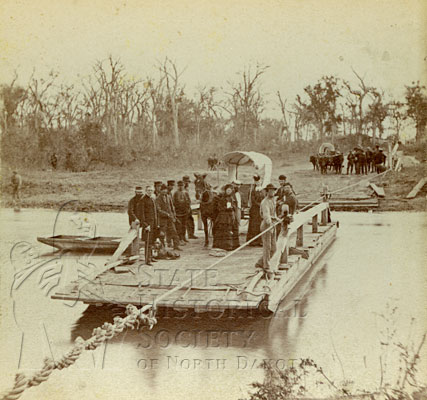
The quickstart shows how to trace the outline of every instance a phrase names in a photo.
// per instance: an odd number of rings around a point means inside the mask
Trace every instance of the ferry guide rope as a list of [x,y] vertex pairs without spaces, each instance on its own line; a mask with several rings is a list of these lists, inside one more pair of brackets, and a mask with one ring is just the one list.
[[86,350],[94,350],[106,341],[121,333],[128,328],[135,329],[135,325],[138,329],[142,325],[148,326],[150,330],[158,322],[151,310],[151,305],[147,305],[139,309],[132,305],[127,305],[126,310],[127,316],[123,318],[116,316],[113,323],[106,322],[100,327],[95,328],[91,337],[85,340],[79,336],[75,341],[74,347],[59,360],[55,361],[51,358],[46,358],[42,368],[29,377],[22,373],[17,373],[15,377],[15,382],[12,388],[2,395],[2,400],[14,400],[19,399],[25,390],[34,386],[37,386],[46,381],[52,373],[54,369],[63,369],[73,365],[80,356]]
[[[142,307],[140,309],[130,304],[126,306],[126,312],[127,316],[123,318],[116,316],[113,323],[106,322],[100,327],[95,328],[91,337],[85,340],[79,336],[75,341],[74,347],[59,360],[55,361],[51,358],[45,358],[43,367],[30,377],[22,373],[16,373],[14,386],[9,390],[2,394],[2,400],[14,400],[19,399],[25,390],[34,386],[37,386],[46,381],[52,373],[55,368],[59,370],[72,366],[85,350],[94,350],[106,341],[123,332],[126,328],[137,329],[142,325],[148,326],[150,330],[157,322],[155,316],[156,304],[178,290],[189,284],[199,276],[216,266],[256,240],[266,232],[272,229],[283,222],[283,218],[279,220],[237,248],[203,269],[189,279],[176,286],[155,299],[153,303]],[[353,184],[345,186],[326,194],[331,195],[381,176],[390,171],[389,169],[373,177],[363,179]],[[319,201],[323,199],[323,195],[298,211],[303,211]]]

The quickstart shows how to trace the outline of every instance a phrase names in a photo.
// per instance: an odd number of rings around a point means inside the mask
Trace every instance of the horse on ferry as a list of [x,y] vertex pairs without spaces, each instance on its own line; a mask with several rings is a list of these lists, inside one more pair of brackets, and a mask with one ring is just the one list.
[[210,188],[209,182],[208,184],[205,179],[206,179],[207,173],[202,174],[196,173],[194,173],[195,178],[196,178],[194,182],[195,186],[196,198],[199,201],[203,192]]

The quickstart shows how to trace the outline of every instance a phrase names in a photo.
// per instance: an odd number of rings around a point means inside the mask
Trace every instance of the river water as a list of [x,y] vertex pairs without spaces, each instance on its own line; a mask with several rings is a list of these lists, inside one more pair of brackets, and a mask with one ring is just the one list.
[[[274,317],[256,316],[239,313],[221,317],[202,314],[183,318],[179,315],[164,315],[152,331],[130,331],[93,352],[85,352],[75,365],[66,370],[55,371],[47,382],[24,393],[21,399],[69,399],[174,398],[237,399],[246,396],[250,382],[263,379],[263,371],[258,367],[264,358],[281,370],[300,358],[312,358],[335,383],[370,389],[378,386],[381,376],[380,358],[383,365],[383,381],[396,378],[396,351],[390,346],[381,346],[387,327],[396,329],[395,341],[401,340],[405,344],[419,340],[427,325],[426,260],[427,215],[423,213],[337,213],[332,216],[340,221],[337,238],[313,269],[283,303]],[[127,216],[119,213],[82,214],[25,209],[18,213],[3,208],[0,215],[1,243],[1,359],[3,373],[0,379],[1,390],[11,385],[15,372],[19,367],[26,371],[40,366],[45,356],[59,357],[69,349],[77,336],[90,337],[92,329],[113,318],[119,310],[87,306],[79,303],[51,300],[47,294],[50,288],[76,278],[78,271],[102,265],[107,256],[85,257],[69,254],[60,258],[47,252],[51,249],[35,241],[37,236],[65,233],[92,232],[96,225],[96,235],[123,235],[127,230]],[[35,260],[49,261],[43,273],[37,271],[20,281],[14,275]],[[421,376],[427,372],[425,347],[421,359]],[[30,250],[24,254],[14,251],[20,246]],[[389,317],[388,326],[381,314]]]

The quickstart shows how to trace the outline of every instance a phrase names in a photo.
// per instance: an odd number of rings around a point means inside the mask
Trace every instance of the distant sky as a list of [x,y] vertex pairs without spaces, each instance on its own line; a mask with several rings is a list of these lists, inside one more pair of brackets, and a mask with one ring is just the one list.
[[307,84],[312,84],[325,74],[334,74],[353,81],[351,66],[366,78],[367,83],[382,88],[396,97],[403,95],[403,85],[415,80],[427,81],[427,39],[426,34],[427,0],[301,0],[297,1],[249,0],[170,1],[162,0],[119,1],[103,0],[0,0],[0,83],[10,82],[13,70],[17,69],[21,83],[26,83],[34,67],[39,76],[54,68],[64,81],[77,83],[90,72],[95,60],[107,58],[109,54],[120,57],[129,72],[139,77],[155,74],[155,62],[167,56],[186,69],[182,77],[187,93],[192,94],[198,84],[220,86],[226,85],[226,81],[237,79],[236,72],[251,64],[258,62],[271,66],[263,78],[263,89],[269,93],[270,107],[275,107],[274,93],[279,90],[291,103]]

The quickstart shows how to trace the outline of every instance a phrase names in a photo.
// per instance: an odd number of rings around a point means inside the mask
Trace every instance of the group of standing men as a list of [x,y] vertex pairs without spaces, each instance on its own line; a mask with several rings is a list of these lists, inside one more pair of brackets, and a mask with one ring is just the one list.
[[[153,186],[147,186],[144,195],[142,187],[136,186],[135,195],[129,202],[128,207],[129,223],[138,222],[142,228],[144,240],[146,244],[146,261],[149,266],[155,260],[152,255],[153,244],[158,238],[164,247],[167,244],[177,250],[188,241],[186,237],[187,232],[189,239],[196,238],[194,234],[194,222],[191,211],[191,202],[189,192],[190,179],[186,175],[177,185],[177,190],[175,190],[175,181],[168,181],[168,186],[158,181]],[[253,183],[250,188],[248,201],[249,211],[249,222],[246,241],[250,241],[249,246],[263,246],[263,268],[268,271],[270,267],[270,260],[276,249],[276,240],[281,228],[277,223],[281,218],[294,214],[298,206],[298,202],[291,184],[286,180],[286,176],[280,174],[278,189],[270,183],[262,189],[259,175],[253,175]],[[204,188],[199,195],[201,215],[205,231],[205,247],[209,246],[209,219],[211,223],[213,241],[212,247],[230,251],[240,247],[239,234],[239,228],[242,215],[242,199],[240,191],[241,182],[236,180],[231,183],[225,185],[219,193],[215,193],[208,183],[204,181]]]
[[366,174],[369,172],[375,172],[379,173],[383,172],[386,159],[386,157],[382,149],[377,145],[374,151],[369,147],[365,150],[359,147],[355,147],[353,151],[350,151],[347,157],[347,174],[352,173],[354,169],[355,174]]
[[191,202],[189,192],[190,177],[184,176],[182,180],[178,181],[177,190],[175,190],[175,181],[171,180],[166,185],[160,181],[156,181],[153,186],[147,185],[144,196],[142,186],[135,187],[135,196],[128,202],[128,208],[129,224],[136,222],[140,223],[143,233],[143,239],[146,244],[146,261],[149,266],[154,260],[152,256],[153,244],[158,238],[163,246],[170,245],[175,250],[182,250],[180,246],[184,245],[188,241],[186,237],[187,231],[189,240],[197,237],[194,234],[194,222],[191,211]]

